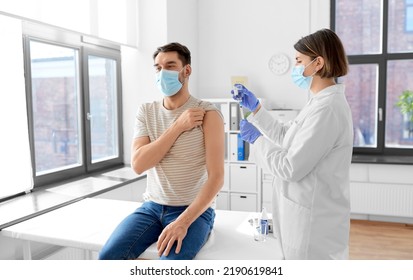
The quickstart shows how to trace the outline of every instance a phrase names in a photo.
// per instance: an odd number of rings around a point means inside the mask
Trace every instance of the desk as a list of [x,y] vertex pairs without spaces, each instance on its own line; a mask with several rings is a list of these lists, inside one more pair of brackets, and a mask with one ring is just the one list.
[[[89,251],[99,251],[102,247],[114,229],[122,219],[142,204],[135,202],[93,198],[87,198],[82,200],[28,220],[3,229],[0,234],[9,237],[24,240],[23,255],[25,259],[31,259],[30,241],[32,241],[68,247],[80,248]],[[235,211],[216,210],[216,217],[213,231],[208,241],[198,254],[195,259],[229,259],[233,260],[246,259],[283,259],[278,240],[271,236],[264,242],[257,242],[253,240],[252,229],[248,221],[254,213]],[[157,255],[155,244],[150,247],[140,256],[141,258],[156,259]]]

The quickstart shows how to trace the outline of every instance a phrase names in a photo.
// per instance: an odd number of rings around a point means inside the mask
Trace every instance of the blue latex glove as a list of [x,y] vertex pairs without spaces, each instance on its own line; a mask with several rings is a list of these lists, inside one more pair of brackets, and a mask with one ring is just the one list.
[[244,119],[245,120],[241,120],[240,125],[240,131],[241,137],[243,140],[252,144],[255,142],[258,137],[262,136],[261,132],[252,124],[248,122],[248,121]]
[[231,90],[231,92],[233,99],[239,102],[244,107],[253,112],[255,111],[259,104],[259,102],[255,95],[246,88],[241,84],[235,84],[234,86],[237,88],[238,94],[234,93],[234,90]]

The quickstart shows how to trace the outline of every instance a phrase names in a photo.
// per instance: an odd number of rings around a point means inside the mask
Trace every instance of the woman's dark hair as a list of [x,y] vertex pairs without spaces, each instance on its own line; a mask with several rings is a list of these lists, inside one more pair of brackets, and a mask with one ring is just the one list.
[[338,36],[331,29],[323,29],[302,38],[294,45],[295,50],[303,54],[308,56],[313,60],[320,55],[323,58],[325,63],[323,68],[317,73],[323,78],[339,77],[344,76],[348,73],[348,63],[344,48],[342,43]]
[[185,46],[179,43],[175,42],[173,42],[157,48],[153,55],[153,59],[155,60],[156,56],[161,52],[170,52],[175,51],[178,53],[178,57],[181,61],[183,65],[191,64],[191,54],[188,48]]

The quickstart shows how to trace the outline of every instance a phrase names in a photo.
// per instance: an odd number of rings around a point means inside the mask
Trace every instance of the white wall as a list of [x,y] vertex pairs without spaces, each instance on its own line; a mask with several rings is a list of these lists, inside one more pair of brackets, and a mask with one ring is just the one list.
[[191,58],[192,60],[191,65],[193,70],[189,81],[189,89],[192,95],[197,96],[201,96],[197,90],[197,88],[199,73],[199,60],[202,54],[199,52],[198,39],[199,35],[198,26],[198,1],[190,0],[168,0],[167,3],[167,42],[179,42],[188,47],[191,52]]
[[268,68],[268,62],[271,56],[279,52],[285,53],[290,57],[291,65],[295,62],[295,56],[294,43],[303,36],[324,27],[329,27],[329,1],[310,1],[292,0],[288,1],[276,0],[211,0],[205,1],[199,0],[199,42],[200,64],[198,89],[202,97],[228,97],[231,89],[230,77],[234,75],[248,76],[250,89],[260,97],[266,99],[267,103],[266,107],[281,107],[299,109],[303,106],[307,99],[306,93],[292,84],[289,72],[281,76],[275,76]]

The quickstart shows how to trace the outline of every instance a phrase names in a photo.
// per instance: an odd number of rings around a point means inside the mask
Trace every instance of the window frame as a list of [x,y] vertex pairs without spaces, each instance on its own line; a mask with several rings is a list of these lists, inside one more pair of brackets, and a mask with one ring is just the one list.
[[[381,54],[347,55],[348,61],[350,65],[363,64],[376,64],[378,67],[378,85],[377,108],[377,148],[365,147],[353,147],[353,161],[381,163],[404,163],[409,164],[413,163],[413,148],[395,148],[385,147],[385,135],[387,84],[387,65],[388,61],[399,60],[409,60],[413,59],[413,52],[395,53],[388,53],[388,24],[389,0],[382,0],[383,7],[382,22],[382,29]],[[332,30],[336,30],[336,0],[330,0],[330,27]],[[396,159],[394,157],[407,156],[406,162],[400,162],[400,158]],[[377,156],[382,158],[378,159]]]
[[[92,163],[92,153],[91,149],[86,149],[86,167],[89,172],[100,170],[121,164],[123,164],[123,136],[122,129],[123,131],[122,122],[122,99],[121,92],[122,94],[121,75],[121,58],[120,56],[106,50],[91,48],[83,48],[82,58],[83,66],[83,91],[85,95],[84,102],[84,111],[87,116],[90,106],[90,99],[88,73],[88,56],[92,55],[115,60],[117,62],[116,65],[117,93],[118,91],[116,109],[117,109],[118,145],[118,157],[112,159],[96,162],[98,163]],[[90,122],[86,116],[84,118],[86,133],[85,137],[86,143],[91,143],[91,135]]]
[[[82,34],[47,26],[29,24],[23,30],[23,42],[24,62],[25,82],[27,105],[30,148],[32,164],[34,188],[88,175],[94,172],[117,167],[124,165],[124,160],[122,114],[122,93],[121,62],[120,45],[103,40],[94,38],[90,40]],[[79,100],[79,116],[80,120],[81,148],[81,165],[41,175],[36,175],[36,166],[33,115],[34,117],[32,98],[32,80],[31,69],[30,46],[31,41],[39,42],[64,47],[72,48],[78,50]],[[117,122],[118,156],[112,159],[91,163],[91,132],[89,122],[87,118],[90,103],[89,98],[88,67],[88,63],[87,59],[89,55],[93,55],[112,59],[116,61],[117,100]]]

